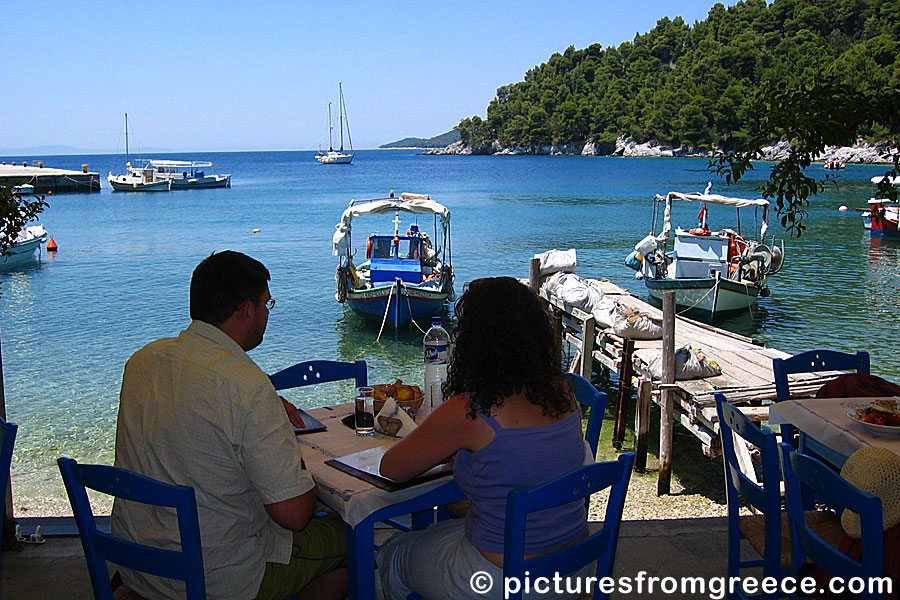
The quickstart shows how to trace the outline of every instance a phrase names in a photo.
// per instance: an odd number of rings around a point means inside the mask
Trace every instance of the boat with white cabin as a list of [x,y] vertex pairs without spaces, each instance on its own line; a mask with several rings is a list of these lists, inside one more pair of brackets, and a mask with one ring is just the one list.
[[[654,215],[651,233],[635,246],[635,250],[626,260],[626,264],[638,271],[636,276],[643,280],[651,298],[661,302],[664,292],[676,292],[676,306],[696,311],[710,317],[729,311],[746,310],[754,304],[759,296],[768,296],[767,279],[782,269],[784,262],[784,249],[775,245],[770,247],[764,243],[768,227],[769,202],[764,199],[732,198],[709,193],[709,185],[704,193],[688,193],[670,192],[664,196],[656,195],[653,203]],[[675,201],[700,204],[699,225],[691,230],[675,228],[673,250],[668,249]],[[709,205],[733,208],[736,221],[727,223],[730,227],[713,230],[708,226]],[[755,214],[753,235],[742,233],[741,209],[752,209]],[[663,224],[660,233],[655,233],[661,207]],[[725,211],[716,218],[725,218]]]
[[[354,311],[380,319],[383,326],[389,320],[396,327],[411,320],[437,314],[447,302],[454,299],[452,258],[450,244],[450,211],[427,195],[404,193],[397,199],[392,191],[388,197],[368,200],[354,200],[343,213],[333,238],[333,252],[339,259],[336,276],[337,287],[335,298],[340,303],[346,303]],[[358,251],[352,247],[352,222],[360,216],[395,214],[393,232],[365,236],[365,261],[357,264],[353,261]],[[421,230],[417,219],[409,225],[405,234],[400,229],[400,213],[433,218],[433,236]]]
[[159,178],[155,168],[148,165],[136,167],[131,164],[129,156],[128,127],[127,113],[125,113],[125,137],[126,173],[122,175],[115,175],[109,172],[107,179],[114,191],[144,192],[171,191],[171,180]]
[[[345,106],[342,91],[342,84],[339,83],[339,98],[340,146],[338,150],[334,150],[333,143],[333,133],[334,127],[331,112],[331,104],[329,101],[328,110],[329,140],[329,151],[326,153],[318,152],[315,159],[322,164],[351,164],[354,157],[352,143],[352,139],[350,135],[349,122],[345,116]],[[345,152],[344,147],[344,129],[345,119],[346,121],[347,136],[350,148],[349,152]]]

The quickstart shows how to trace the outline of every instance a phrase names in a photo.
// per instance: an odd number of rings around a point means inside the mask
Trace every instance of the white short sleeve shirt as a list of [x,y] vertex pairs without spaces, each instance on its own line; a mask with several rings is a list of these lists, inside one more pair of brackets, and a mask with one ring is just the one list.
[[[231,338],[215,326],[195,320],[177,337],[154,341],[135,353],[126,364],[120,398],[116,442],[115,465],[167,483],[192,486],[196,494],[208,598],[243,600],[256,597],[266,562],[288,563],[293,535],[270,519],[263,506],[305,494],[315,486],[310,474],[301,468],[301,453],[281,401],[267,376]],[[115,535],[164,548],[180,549],[175,510],[115,500],[110,526]],[[123,570],[123,581],[144,597],[184,598],[183,583]]]

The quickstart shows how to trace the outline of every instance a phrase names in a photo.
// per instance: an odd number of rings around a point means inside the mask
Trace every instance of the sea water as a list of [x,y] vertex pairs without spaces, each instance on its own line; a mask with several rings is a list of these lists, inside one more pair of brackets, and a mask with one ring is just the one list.
[[[705,160],[668,158],[431,156],[401,151],[357,151],[353,165],[320,165],[312,152],[207,153],[158,155],[153,158],[212,160],[214,173],[232,173],[232,188],[154,193],[112,193],[105,181],[106,172],[124,172],[123,156],[4,157],[6,161],[42,159],[47,166],[76,169],[85,164],[102,175],[102,193],[48,195],[49,206],[40,218],[60,248],[57,255],[44,254],[39,265],[0,274],[0,327],[7,416],[20,425],[12,470],[17,515],[69,511],[55,461],[61,454],[87,462],[112,462],[118,394],[125,360],[146,342],[176,334],[188,324],[188,287],[193,267],[212,252],[232,248],[261,260],[271,271],[270,291],[277,301],[263,343],[249,354],[268,373],[307,359],[367,360],[370,383],[421,382],[421,331],[410,325],[395,333],[389,325],[376,344],[380,323],[362,318],[334,300],[336,257],[332,255],[331,235],[349,201],[404,192],[426,193],[452,210],[452,254],[458,294],[468,280],[486,276],[527,277],[529,257],[552,248],[576,248],[580,276],[609,279],[645,298],[645,289],[622,260],[649,231],[653,194],[702,191],[711,178],[715,193],[750,197],[770,166],[761,162],[744,183],[729,188],[708,173]],[[785,238],[786,267],[769,281],[772,293],[750,313],[716,322],[790,353],[816,348],[871,352],[873,373],[900,380],[900,355],[893,348],[900,329],[900,244],[870,240],[854,207],[862,207],[875,190],[868,178],[884,172],[883,167],[849,165],[810,207],[806,233],[800,238],[787,237],[773,213],[769,237]],[[352,381],[289,391],[285,395],[304,409],[352,400]],[[355,222],[355,244],[371,233],[389,231],[391,216]],[[690,205],[677,214],[677,225],[695,227],[697,207]],[[710,227],[719,228],[715,207],[710,209]],[[826,173],[813,166],[809,171],[820,178]],[[444,312],[444,321],[452,328],[451,312]]]

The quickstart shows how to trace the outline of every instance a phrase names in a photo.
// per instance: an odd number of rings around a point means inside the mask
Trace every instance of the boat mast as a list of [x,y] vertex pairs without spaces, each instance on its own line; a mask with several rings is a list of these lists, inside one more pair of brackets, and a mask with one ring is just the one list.
[[331,113],[331,101],[328,104],[328,113],[329,135],[329,152],[333,152],[333,123]]
[[[343,151],[343,115],[345,111],[344,99],[343,99],[341,82],[339,83],[340,99],[342,120],[341,137],[342,146],[341,148]],[[350,152],[353,152],[352,140],[349,127],[349,119],[347,119],[347,127],[348,141],[350,145]]]
[[339,81],[339,101],[340,123],[340,139],[341,141],[340,150],[343,154],[343,106],[342,85]]
[[127,112],[125,114],[125,135],[126,157],[126,164],[130,162],[129,157],[128,131],[128,127]]

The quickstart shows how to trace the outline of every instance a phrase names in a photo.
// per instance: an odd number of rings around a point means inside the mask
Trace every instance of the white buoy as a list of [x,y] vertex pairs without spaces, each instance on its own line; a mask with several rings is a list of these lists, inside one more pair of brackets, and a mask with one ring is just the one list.
[[260,229],[258,228],[256,228],[251,231],[254,233],[259,233],[260,231]]
[[844,212],[848,210],[848,207],[845,205],[841,205],[838,210],[842,212]]

